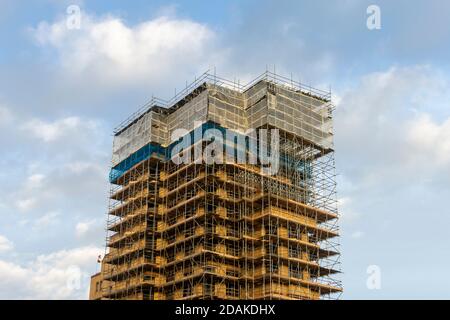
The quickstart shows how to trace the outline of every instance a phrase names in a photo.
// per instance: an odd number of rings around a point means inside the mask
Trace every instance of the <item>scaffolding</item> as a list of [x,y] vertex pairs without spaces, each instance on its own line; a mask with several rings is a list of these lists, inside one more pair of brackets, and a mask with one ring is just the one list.
[[[340,271],[339,237],[332,122],[333,107],[330,93],[312,88],[270,72],[266,72],[245,86],[206,73],[169,101],[153,98],[151,102],[115,129],[111,175],[111,190],[107,226],[106,251],[99,278],[101,291],[95,298],[160,300],[185,299],[337,299],[342,291],[342,283],[335,277]],[[175,164],[171,159],[176,142],[172,138],[173,130],[184,127],[192,138],[193,145],[179,153],[192,152],[196,147],[207,148],[208,141],[201,138],[205,131],[212,128],[222,131],[230,130],[238,136],[250,129],[279,129],[280,168],[275,175],[263,173],[260,164],[239,163],[228,158],[225,162],[208,164],[201,162]],[[237,148],[234,139],[224,141],[232,150]],[[257,144],[262,138],[257,134],[254,138]]]

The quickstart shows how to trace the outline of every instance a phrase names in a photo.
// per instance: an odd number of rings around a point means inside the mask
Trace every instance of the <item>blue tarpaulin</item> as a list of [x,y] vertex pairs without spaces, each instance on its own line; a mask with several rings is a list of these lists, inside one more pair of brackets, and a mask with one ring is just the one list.
[[[166,160],[170,159],[171,152],[173,148],[182,138],[178,139],[180,140],[172,143],[167,147],[162,146],[154,143],[150,143],[141,148],[137,151],[133,153],[110,170],[109,179],[111,183],[115,183],[124,173],[139,163],[150,158],[150,157],[155,156]],[[290,167],[295,166],[297,170],[304,173],[307,177],[311,176],[312,170],[310,162],[294,159],[282,154],[280,156],[280,165]],[[213,128],[221,131],[225,138],[226,129],[212,122],[204,122],[201,127],[195,129],[189,133],[191,141],[193,144],[201,140],[205,131]],[[240,135],[239,133],[235,133],[236,135]],[[248,146],[248,140],[247,142],[247,148]]]

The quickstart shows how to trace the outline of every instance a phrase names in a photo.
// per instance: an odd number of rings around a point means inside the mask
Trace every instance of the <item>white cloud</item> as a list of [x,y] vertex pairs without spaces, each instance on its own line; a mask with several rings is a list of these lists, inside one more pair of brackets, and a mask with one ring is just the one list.
[[14,246],[12,242],[4,236],[0,235],[0,253],[8,252],[8,251],[12,250]]
[[364,232],[360,231],[356,231],[351,234],[351,238],[356,239],[358,239],[364,236]]
[[0,129],[2,126],[6,126],[6,125],[11,123],[13,119],[13,116],[10,110],[5,106],[0,105]]
[[[449,138],[450,116],[449,112],[450,90],[450,80],[444,77],[439,71],[428,66],[413,66],[400,68],[391,68],[383,72],[376,72],[363,77],[358,85],[342,93],[337,108],[335,123],[336,131],[336,149],[340,151],[337,157],[339,168],[356,188],[384,185],[384,190],[393,183],[411,185],[412,179],[419,178],[416,172],[422,172],[431,179],[435,176],[440,176],[442,167],[448,167],[450,145]],[[431,114],[442,119],[438,122],[432,119]],[[431,165],[424,167],[424,162]]]
[[340,215],[341,215],[340,220],[345,222],[350,221],[354,221],[360,217],[359,213],[354,211],[352,207],[353,202],[351,198],[349,197],[343,197],[338,199],[338,207]]
[[30,189],[34,189],[39,188],[42,186],[42,183],[45,178],[45,175],[41,174],[34,174],[30,176],[29,176],[27,185]]
[[441,123],[434,121],[429,114],[420,114],[414,119],[408,122],[406,128],[406,138],[412,151],[415,160],[421,161],[428,160],[428,164],[440,167],[450,167],[450,117],[445,120]]
[[24,124],[22,128],[27,131],[31,133],[45,142],[51,142],[56,140],[64,136],[70,132],[74,133],[81,128],[81,120],[77,117],[69,117],[58,120],[54,122],[45,122],[41,120],[37,119],[33,119]]
[[208,65],[208,61],[218,60],[212,49],[214,44],[215,33],[206,25],[187,19],[179,19],[169,16],[163,16],[132,26],[126,25],[124,21],[117,17],[111,15],[100,18],[83,13],[81,29],[74,31],[67,28],[65,19],[52,23],[42,22],[36,28],[31,30],[34,37],[41,46],[53,48],[57,51],[60,64],[71,74],[89,74],[100,78],[107,82],[117,82],[122,83],[132,80],[141,80],[150,76],[154,79],[175,72],[179,68],[190,68]]
[[19,299],[86,299],[89,282],[89,275],[95,271],[96,263],[96,258],[103,253],[103,248],[88,246],[74,249],[58,251],[50,254],[37,256],[37,258],[23,265],[0,260],[0,286],[2,289],[0,292],[0,299],[6,299],[16,298]]
[[103,168],[96,163],[89,162],[83,161],[76,161],[66,164],[65,166],[69,171],[75,174],[81,174],[87,171],[92,170],[103,173],[104,168]]
[[37,206],[38,202],[38,198],[35,196],[39,189],[42,188],[45,177],[45,175],[41,174],[33,174],[28,177],[23,185],[23,188],[20,194],[16,194],[16,198],[17,197],[21,198],[15,202],[16,208],[23,212],[27,212],[33,209]]
[[35,207],[37,203],[38,202],[36,198],[32,197],[30,198],[29,198],[18,200],[16,202],[16,206],[20,211],[25,212],[29,211]]
[[77,237],[82,237],[87,234],[87,233],[92,227],[96,222],[95,220],[88,220],[90,221],[86,221],[78,222],[75,227],[75,232]]
[[[57,221],[57,212],[72,212],[68,219],[75,219],[76,215],[102,214],[104,208],[108,190],[107,177],[108,163],[106,158],[102,161],[95,158],[91,161],[88,157],[93,156],[97,149],[89,153],[90,146],[75,156],[85,160],[71,160],[70,156],[66,163],[66,157],[71,155],[73,149],[58,149],[54,152],[61,152],[55,156],[52,152],[48,152],[44,155],[52,158],[53,162],[43,162],[29,168],[30,172],[24,182],[13,189],[4,190],[6,209],[8,199],[18,199],[10,201],[18,211],[30,214],[29,218],[34,219],[34,227],[39,228],[54,225]],[[82,197],[85,201],[73,201]],[[97,200],[102,198],[104,201]]]
[[[109,131],[101,121],[89,118],[75,117],[59,118],[53,121],[47,121],[37,118],[16,117],[21,121],[7,133],[16,138],[16,142],[10,146],[6,157],[2,158],[2,165],[14,169],[5,171],[3,175],[6,183],[0,186],[1,191],[0,208],[12,217],[14,212],[25,212],[29,214],[28,220],[38,228],[52,224],[51,221],[55,222],[54,215],[48,212],[72,212],[73,216],[83,214],[88,207],[89,213],[98,212],[101,203],[96,199],[106,199],[108,162]],[[85,200],[74,203],[73,199],[81,197]],[[47,143],[36,143],[42,141]]]
[[105,220],[97,217],[101,217],[101,214],[98,213],[94,219],[88,219],[82,220],[76,223],[74,228],[76,238],[79,243],[83,243],[90,244],[92,243],[101,244],[103,239],[105,235]]
[[34,228],[37,229],[44,229],[50,226],[57,224],[59,221],[58,217],[60,216],[60,212],[50,212],[48,213],[47,213],[35,220],[34,224]]

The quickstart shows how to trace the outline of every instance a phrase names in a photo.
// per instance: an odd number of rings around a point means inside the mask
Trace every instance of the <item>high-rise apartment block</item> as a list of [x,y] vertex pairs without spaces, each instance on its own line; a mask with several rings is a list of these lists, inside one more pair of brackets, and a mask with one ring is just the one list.
[[154,99],[115,131],[110,181],[112,186],[108,216],[107,250],[101,264],[101,272],[91,278],[91,299],[130,299],[159,300],[182,299],[314,299],[338,297],[343,288],[336,275],[339,271],[338,222],[332,124],[331,93],[307,87],[290,79],[266,72],[245,87],[210,74],[205,74],[170,101]]

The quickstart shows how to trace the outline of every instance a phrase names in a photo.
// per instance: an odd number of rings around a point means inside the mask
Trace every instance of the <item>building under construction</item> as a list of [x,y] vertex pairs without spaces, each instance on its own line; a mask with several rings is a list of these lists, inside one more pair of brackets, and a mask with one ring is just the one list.
[[[90,299],[180,300],[185,299],[307,299],[338,298],[343,288],[335,275],[340,271],[338,236],[338,222],[332,124],[331,93],[311,88],[270,72],[266,72],[245,86],[206,73],[170,101],[154,99],[115,130],[112,161],[110,204],[108,213],[106,253],[101,262],[101,272],[92,277]],[[227,153],[222,162],[198,161],[193,150],[205,150],[213,139],[206,138],[208,130],[218,133],[227,133],[223,149],[236,151],[231,157]],[[267,172],[267,165],[258,157],[265,145],[271,157],[277,156],[276,172]],[[179,149],[179,141],[190,141],[189,146]],[[191,160],[180,163],[175,157]],[[173,136],[180,128],[184,134]],[[235,161],[239,154],[245,161]]]

